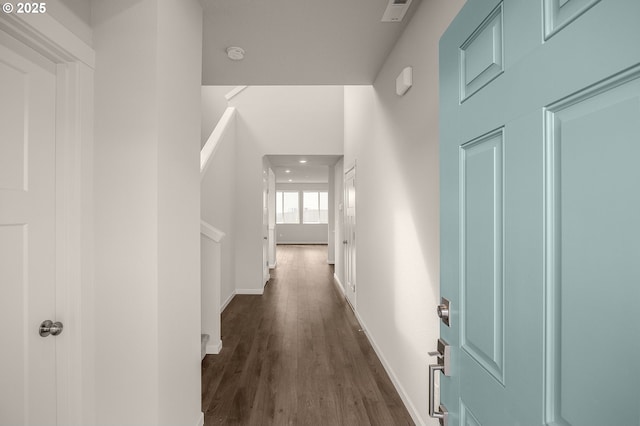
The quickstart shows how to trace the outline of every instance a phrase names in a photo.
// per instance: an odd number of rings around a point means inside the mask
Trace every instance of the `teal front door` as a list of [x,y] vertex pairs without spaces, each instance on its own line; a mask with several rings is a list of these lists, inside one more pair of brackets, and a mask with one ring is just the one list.
[[441,295],[450,300],[450,326],[441,324],[441,336],[452,348],[450,376],[441,376],[441,402],[449,413],[449,425],[522,426],[546,425],[571,426],[640,426],[640,0],[469,0],[440,41]]

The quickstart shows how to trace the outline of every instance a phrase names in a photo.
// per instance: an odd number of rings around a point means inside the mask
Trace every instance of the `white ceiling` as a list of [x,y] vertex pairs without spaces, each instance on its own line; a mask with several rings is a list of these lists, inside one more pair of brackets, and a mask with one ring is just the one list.
[[[276,176],[276,183],[328,183],[328,176],[329,166],[333,165],[343,156],[327,155],[314,155],[310,156],[298,155],[269,155],[268,158]],[[301,159],[308,160],[304,165],[299,162]],[[289,173],[285,172],[289,169]]]
[[[409,20],[420,0],[413,1],[403,21],[398,23],[380,22],[389,0],[201,0],[204,8],[203,73],[203,85],[335,85],[372,84],[379,69]],[[247,52],[244,61],[232,61],[225,55],[228,46],[240,46]]]

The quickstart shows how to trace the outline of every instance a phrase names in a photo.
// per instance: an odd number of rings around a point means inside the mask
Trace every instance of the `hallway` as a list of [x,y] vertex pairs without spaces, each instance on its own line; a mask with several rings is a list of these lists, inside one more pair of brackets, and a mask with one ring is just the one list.
[[237,295],[222,314],[222,331],[223,349],[219,355],[207,355],[202,364],[202,407],[207,425],[414,425],[412,420],[346,301],[333,282],[333,268],[326,263],[326,246],[292,246],[278,246],[276,268],[262,296]]

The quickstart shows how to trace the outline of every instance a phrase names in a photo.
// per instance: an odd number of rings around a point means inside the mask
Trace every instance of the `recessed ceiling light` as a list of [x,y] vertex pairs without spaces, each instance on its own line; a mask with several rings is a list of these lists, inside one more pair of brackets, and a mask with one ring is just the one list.
[[307,163],[307,160],[303,159],[298,161],[300,162],[299,163],[303,164]]
[[285,170],[285,173],[291,173],[291,170],[287,170],[289,169]]
[[228,58],[235,61],[239,61],[243,59],[244,59],[245,52],[242,48],[234,46],[231,46],[226,49],[227,54]]
[[292,179],[288,179],[289,182],[292,182]]

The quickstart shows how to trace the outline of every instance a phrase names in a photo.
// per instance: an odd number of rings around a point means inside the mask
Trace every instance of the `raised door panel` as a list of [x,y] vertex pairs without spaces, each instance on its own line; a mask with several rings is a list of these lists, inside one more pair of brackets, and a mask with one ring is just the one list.
[[[546,335],[546,416],[550,424],[591,426],[608,424],[612,421],[611,412],[615,413],[616,425],[639,425],[640,377],[640,321],[637,313],[640,300],[640,271],[634,267],[640,257],[640,193],[637,186],[640,181],[640,68],[635,68],[582,91],[548,108],[546,116],[547,178],[547,261],[546,292],[547,296]],[[602,345],[611,345],[612,365],[608,368],[598,368],[603,362],[603,353],[597,349]],[[610,316],[606,306],[614,306]]]
[[590,8],[601,0],[544,0],[544,19],[545,39],[548,39],[573,21],[577,19]]
[[15,342],[19,344],[3,344],[2,353],[0,357],[0,381],[2,388],[0,395],[0,424],[7,425],[13,424],[17,425],[25,423],[26,417],[24,396],[27,388],[25,381],[25,371],[28,371],[24,337],[28,333],[27,320],[22,311],[26,301],[26,294],[28,290],[28,284],[26,270],[26,254],[28,237],[26,225],[21,224],[11,225],[0,225],[0,268],[2,280],[2,290],[0,300],[0,320],[10,326],[4,327],[3,339],[6,343]]
[[461,348],[500,383],[504,381],[503,361],[504,357],[504,297],[503,262],[503,130],[499,129],[467,143],[461,147],[461,209],[463,213],[461,224],[462,245],[461,254],[462,275],[460,296],[461,328]]
[[460,47],[460,89],[461,103],[496,78],[504,71],[503,52],[503,33],[502,29],[503,13],[502,3],[500,3],[470,35]]
[[27,181],[26,176],[26,156],[28,152],[27,123],[27,104],[28,75],[13,67],[9,64],[0,60],[0,98],[2,102],[0,106],[0,128],[2,132],[3,141],[0,145],[0,189],[26,190]]

